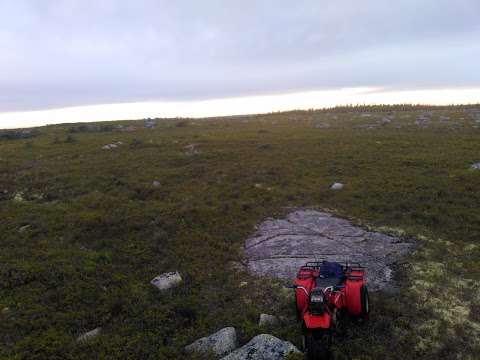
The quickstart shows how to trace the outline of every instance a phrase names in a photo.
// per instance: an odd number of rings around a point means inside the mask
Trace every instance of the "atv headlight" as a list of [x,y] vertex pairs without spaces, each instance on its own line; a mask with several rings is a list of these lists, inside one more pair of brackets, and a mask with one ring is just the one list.
[[320,289],[314,289],[311,293],[310,295],[309,308],[310,313],[314,315],[322,315],[324,311],[325,296],[324,295],[323,291]]
[[311,295],[310,299],[310,303],[323,303],[324,301],[324,295],[321,291],[320,293],[315,293]]

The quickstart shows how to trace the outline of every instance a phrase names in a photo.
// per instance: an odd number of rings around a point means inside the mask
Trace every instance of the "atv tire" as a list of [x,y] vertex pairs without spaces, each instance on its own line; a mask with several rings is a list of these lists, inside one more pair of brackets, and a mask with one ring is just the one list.
[[309,333],[304,334],[303,340],[304,344],[304,349],[306,356],[306,360],[326,360],[330,359],[330,353],[329,349],[331,341],[331,335],[329,330],[325,331],[320,331],[313,333],[309,332]]
[[368,319],[369,314],[370,310],[370,304],[368,292],[368,289],[366,285],[362,285],[360,292],[361,308],[361,312],[360,317],[364,319]]

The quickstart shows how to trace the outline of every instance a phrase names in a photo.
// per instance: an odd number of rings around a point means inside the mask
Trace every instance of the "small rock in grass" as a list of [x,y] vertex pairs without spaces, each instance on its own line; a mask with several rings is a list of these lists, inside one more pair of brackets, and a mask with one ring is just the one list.
[[244,281],[242,281],[241,283],[240,281],[239,287],[244,287],[248,285],[248,282]]
[[291,342],[283,341],[269,334],[262,334],[254,337],[250,342],[221,359],[224,360],[282,360],[290,353],[298,353],[300,352]]
[[478,163],[474,163],[476,164],[471,165],[471,169],[476,170],[480,170],[480,162]]
[[176,286],[182,282],[182,278],[178,271],[174,272],[171,272],[162,274],[158,276],[151,280],[151,284],[158,288],[160,290],[166,290]]
[[217,358],[224,356],[236,349],[237,345],[237,336],[235,328],[231,327],[226,327],[211,335],[206,337],[201,338],[197,340],[191,344],[185,347],[185,351],[190,353],[193,352],[204,353],[213,352]]
[[161,185],[160,181],[156,180],[155,179],[152,183],[153,186],[155,187],[159,187]]
[[278,319],[276,316],[267,314],[261,314],[260,317],[259,322],[259,326],[272,326],[278,324]]
[[7,315],[10,311],[10,308],[8,307],[4,307],[1,312],[3,315]]
[[18,231],[20,233],[22,233],[28,230],[31,226],[32,225],[23,225],[25,226],[21,226]]
[[101,327],[98,327],[94,329],[81,335],[77,338],[77,342],[84,342],[89,340],[99,335],[101,331]]
[[186,151],[186,155],[190,155],[188,156],[199,154],[199,150],[197,148],[197,144],[190,144],[186,146],[185,147]]
[[381,121],[379,122],[383,125],[385,125],[391,123],[392,119],[392,117],[390,116],[387,116],[383,117]]
[[118,145],[116,144],[108,144],[106,145],[105,145],[101,148],[105,150],[110,150],[118,147]]
[[331,191],[332,190],[340,190],[344,188],[344,184],[338,182],[336,182],[334,183],[330,186]]
[[23,202],[25,200],[23,196],[23,193],[21,192],[17,192],[14,196],[13,200],[17,202]]

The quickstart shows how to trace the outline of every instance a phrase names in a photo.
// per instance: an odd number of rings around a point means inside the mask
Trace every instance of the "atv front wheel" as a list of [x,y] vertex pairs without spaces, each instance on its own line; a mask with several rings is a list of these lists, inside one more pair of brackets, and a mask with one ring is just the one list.
[[303,340],[304,350],[306,354],[306,360],[326,360],[330,358],[330,353],[329,349],[331,344],[331,330],[318,330],[313,332],[308,332],[303,335]]

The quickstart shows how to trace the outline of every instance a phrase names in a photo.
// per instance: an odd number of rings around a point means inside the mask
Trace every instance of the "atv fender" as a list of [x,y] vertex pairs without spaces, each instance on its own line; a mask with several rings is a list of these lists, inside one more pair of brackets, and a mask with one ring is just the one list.
[[347,279],[345,285],[345,300],[347,311],[350,316],[360,316],[362,313],[362,294],[361,289],[364,284],[363,279]]
[[320,315],[313,315],[308,312],[306,312],[303,317],[304,321],[304,326],[305,328],[310,330],[317,329],[329,329],[331,325],[331,316],[330,314],[325,312],[324,314]]

